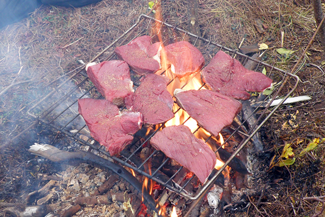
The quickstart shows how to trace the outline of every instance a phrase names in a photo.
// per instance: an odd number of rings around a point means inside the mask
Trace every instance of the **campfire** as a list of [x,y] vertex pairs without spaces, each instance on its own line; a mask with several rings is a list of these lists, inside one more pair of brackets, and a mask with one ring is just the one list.
[[[81,156],[79,152],[73,155],[74,159],[91,161],[97,157],[104,158],[103,162],[95,160],[100,165],[107,163],[106,167],[132,185],[134,190],[141,193],[141,197],[139,201],[135,199],[130,202],[131,210],[135,209],[133,215],[142,216],[148,216],[154,213],[163,216],[187,216],[191,211],[200,212],[199,208],[196,206],[200,201],[205,203],[201,212],[208,212],[211,208],[218,209],[221,199],[230,205],[232,190],[235,183],[246,182],[248,172],[246,163],[255,161],[247,158],[246,153],[240,152],[248,144],[253,144],[261,138],[253,137],[265,121],[275,112],[276,108],[265,117],[266,108],[259,115],[262,119],[253,123],[244,124],[247,120],[237,118],[231,125],[216,135],[213,135],[202,127],[178,102],[181,97],[175,97],[179,92],[194,90],[210,90],[202,80],[200,71],[190,75],[175,76],[176,71],[175,66],[167,64],[164,50],[172,38],[176,42],[187,40],[199,48],[207,62],[220,50],[226,52],[240,60],[245,65],[248,61],[257,63],[255,70],[260,72],[264,67],[275,82],[281,81],[285,72],[274,67],[202,38],[158,20],[142,15],[134,26],[109,46],[92,61],[102,62],[106,60],[118,59],[114,53],[108,56],[106,52],[116,47],[121,46],[141,35],[150,35],[153,40],[161,43],[161,70],[155,73],[168,79],[167,90],[173,97],[174,103],[172,107],[174,117],[165,122],[153,125],[147,124],[134,134],[134,138],[128,146],[117,155],[110,155],[107,150],[91,137],[83,119],[78,113],[78,100],[88,97],[99,98],[100,94],[92,84],[84,71],[78,71],[70,76],[66,81],[61,84],[59,89],[52,92],[28,111],[31,116],[39,118],[40,122],[64,133],[70,138],[77,140],[83,147],[87,147],[89,155]],[[172,126],[187,126],[195,138],[206,145],[210,151],[215,153],[215,158],[211,174],[203,181],[196,173],[183,166],[175,160],[168,157],[161,151],[154,148],[152,140],[160,133]],[[131,79],[134,86],[139,89],[144,77],[131,71]],[[66,158],[56,160],[63,161],[72,157],[67,153],[62,153],[56,149],[48,148],[58,154],[66,154]],[[277,93],[274,92],[262,99],[266,102],[275,97]],[[72,78],[77,82],[77,87],[70,82]],[[237,189],[243,188],[244,184],[238,184]],[[202,198],[209,192],[207,200]],[[122,203],[128,202],[124,197]],[[35,150],[34,153],[44,156]],[[50,158],[53,153],[46,156]],[[249,172],[253,172],[249,166]],[[251,148],[245,151],[250,152]]]

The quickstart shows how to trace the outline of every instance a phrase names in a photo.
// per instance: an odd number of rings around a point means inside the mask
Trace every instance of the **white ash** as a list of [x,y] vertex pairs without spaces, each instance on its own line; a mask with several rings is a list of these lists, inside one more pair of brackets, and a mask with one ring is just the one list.
[[223,188],[219,187],[218,185],[214,185],[214,188],[209,192],[207,196],[208,202],[210,206],[211,207],[215,209],[217,209],[217,208],[219,205],[220,200],[223,192]]

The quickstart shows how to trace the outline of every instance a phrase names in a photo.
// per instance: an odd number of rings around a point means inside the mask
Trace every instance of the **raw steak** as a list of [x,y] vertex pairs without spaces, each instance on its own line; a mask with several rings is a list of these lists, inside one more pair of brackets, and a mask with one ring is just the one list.
[[155,43],[151,44],[151,36],[142,36],[132,40],[129,44],[115,48],[115,53],[122,59],[128,63],[133,70],[139,74],[145,74],[152,73],[160,69],[160,56],[158,56],[159,52],[158,53],[160,46],[160,42]]
[[203,81],[207,83],[211,88],[213,90],[221,93],[225,95],[233,97],[237,99],[241,99],[246,100],[250,98],[250,94],[245,91],[261,92],[272,85],[272,80],[263,74],[261,73],[246,69],[238,60],[234,59],[223,51],[219,51],[212,59],[208,65],[203,69],[201,73],[203,77]]
[[169,45],[165,47],[166,54],[167,58],[167,63],[171,65],[171,71],[178,77],[183,77],[194,73],[201,69],[205,62],[204,58],[202,54],[198,49],[188,42],[186,41],[181,41]]
[[172,110],[173,104],[173,99],[169,92],[167,91],[166,86],[168,82],[168,78],[159,75],[153,74],[148,74],[142,81],[140,85],[136,90],[134,94],[126,98],[125,101],[127,108],[141,113],[144,117],[144,123],[151,124],[157,124],[162,123],[174,117]]
[[142,115],[138,112],[128,112],[130,111],[119,113],[118,107],[110,102],[106,100],[86,99],[79,99],[78,102],[79,108],[79,112],[83,117],[91,133],[91,136],[102,145],[105,146],[111,155],[116,155],[120,153],[133,139],[132,135],[140,129],[142,125]]
[[202,183],[204,183],[213,169],[216,163],[216,156],[214,152],[210,149],[208,145],[201,140],[197,138],[193,135],[188,127],[183,125],[177,126],[170,126],[165,128],[161,131],[157,132],[150,140],[151,144],[157,149],[163,152],[169,157],[173,159],[194,173]]
[[119,60],[113,60],[111,61],[105,61],[95,65],[91,64],[88,64],[87,69],[87,74],[90,79],[94,84],[98,90],[107,100],[112,102],[117,105],[123,104],[123,99],[129,94],[133,93],[133,83],[130,78],[130,73],[128,64],[126,62]]
[[176,89],[174,93],[178,104],[193,118],[197,121],[200,126],[201,126],[213,135],[217,136],[222,129],[232,123],[234,118],[241,109],[241,103],[238,101],[230,97],[228,97],[216,92],[208,90],[192,90],[184,91]]

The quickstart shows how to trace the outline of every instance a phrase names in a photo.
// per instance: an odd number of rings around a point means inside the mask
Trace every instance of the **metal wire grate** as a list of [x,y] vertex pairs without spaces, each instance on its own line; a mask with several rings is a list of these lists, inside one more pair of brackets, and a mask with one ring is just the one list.
[[[85,98],[101,98],[101,96],[88,78],[85,71],[85,66],[73,72],[52,91],[30,109],[29,108],[28,114],[38,119],[43,123],[63,132],[81,143],[101,152],[111,159],[151,179],[173,191],[195,201],[208,189],[218,177],[222,171],[229,163],[250,140],[253,136],[260,128],[271,116],[294,90],[298,84],[299,78],[295,75],[286,72],[273,66],[258,60],[255,60],[234,50],[230,49],[169,24],[160,21],[145,15],[141,15],[135,24],[106,48],[91,61],[100,62],[106,60],[118,59],[114,52],[115,47],[126,44],[135,38],[144,35],[150,35],[155,38],[157,32],[161,33],[164,40],[165,45],[178,41],[187,40],[197,47],[202,52],[207,64],[216,53],[221,49],[244,64],[249,60],[255,61],[257,64],[255,71],[261,71],[266,68],[267,75],[279,86],[275,86],[273,93],[265,98],[264,102],[268,102],[269,99],[273,99],[278,95],[277,90],[287,76],[290,78],[280,93],[283,98],[282,102],[271,110],[268,106],[262,109],[257,107],[255,110],[263,114],[253,131],[242,141],[236,150],[222,168],[202,186],[194,192],[189,192],[184,189],[190,183],[194,176],[181,183],[177,183],[173,180],[182,169],[182,166],[173,174],[166,179],[166,175],[162,174],[161,169],[171,160],[165,157],[161,164],[150,172],[145,165],[155,157],[158,151],[154,150],[147,158],[141,160],[138,156],[143,147],[148,145],[150,139],[163,125],[154,126],[154,129],[146,136],[148,128],[144,128],[143,132],[138,133],[141,136],[135,136],[135,140],[122,153],[120,157],[111,156],[95,141],[91,138],[87,141],[81,138],[87,130],[84,120],[78,113],[78,99]],[[131,77],[134,83],[135,87],[140,85],[140,77],[131,71]],[[161,23],[160,30],[155,29],[155,22]],[[226,143],[239,129],[238,128],[227,138]]]

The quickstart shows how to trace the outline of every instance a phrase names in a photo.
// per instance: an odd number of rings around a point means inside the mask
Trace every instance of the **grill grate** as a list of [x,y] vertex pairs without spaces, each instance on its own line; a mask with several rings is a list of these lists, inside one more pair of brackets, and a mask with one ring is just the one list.
[[[155,26],[156,22],[162,24],[158,32],[161,33],[165,45],[178,41],[187,40],[197,47],[202,52],[207,64],[211,59],[219,50],[223,50],[244,64],[249,60],[255,61],[257,64],[255,71],[261,71],[265,68],[269,77],[278,84],[271,95],[267,96],[264,102],[274,98],[278,95],[284,96],[282,103],[272,109],[268,107],[262,109],[256,108],[255,111],[261,112],[260,119],[256,124],[254,129],[240,144],[236,150],[222,168],[200,188],[195,192],[188,192],[184,189],[191,181],[194,176],[188,179],[185,183],[181,184],[174,182],[174,177],[182,171],[182,166],[172,175],[166,178],[166,175],[162,175],[161,169],[171,160],[167,158],[156,168],[149,172],[145,169],[145,165],[154,158],[158,151],[154,150],[146,159],[142,160],[137,156],[150,139],[163,125],[155,126],[156,130],[152,130],[150,134],[146,135],[145,128],[139,132],[141,139],[135,136],[137,141],[132,142],[128,147],[133,147],[131,152],[129,148],[122,152],[120,157],[111,156],[97,142],[90,138],[86,141],[80,138],[86,130],[86,126],[84,120],[78,113],[78,99],[91,97],[92,98],[102,98],[87,76],[84,67],[80,67],[72,72],[52,91],[30,109],[27,114],[39,119],[39,121],[56,129],[66,134],[81,143],[101,152],[111,159],[151,179],[173,191],[192,200],[200,199],[214,182],[223,170],[229,163],[249,141],[260,128],[271,116],[294,90],[298,84],[299,78],[295,75],[286,72],[273,66],[258,60],[255,60],[234,50],[225,47],[166,23],[154,19],[145,15],[141,15],[136,23],[111,44],[89,62],[95,61],[100,62],[105,60],[118,59],[114,53],[115,47],[126,44],[135,38],[144,35],[151,35],[154,39],[156,31]],[[131,72],[131,77],[136,88],[138,86],[140,77]],[[240,126],[227,138],[226,142],[237,132],[240,130]],[[284,84],[287,77],[287,83],[280,90],[279,85]]]

